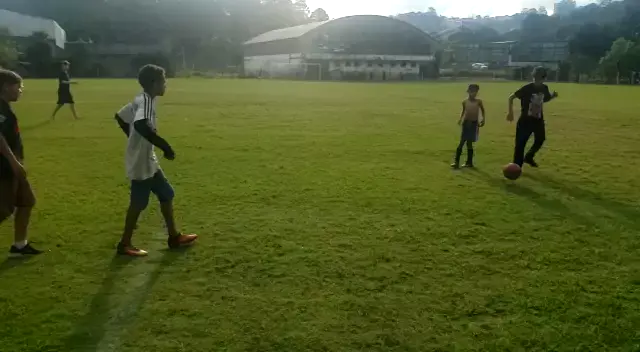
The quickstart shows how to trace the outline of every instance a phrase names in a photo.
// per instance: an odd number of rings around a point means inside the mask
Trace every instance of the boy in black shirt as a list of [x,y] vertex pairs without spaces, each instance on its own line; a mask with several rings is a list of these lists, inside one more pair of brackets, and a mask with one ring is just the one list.
[[61,70],[58,77],[59,84],[58,91],[58,96],[57,105],[53,113],[51,118],[54,119],[59,110],[66,104],[69,104],[73,115],[77,121],[78,117],[75,108],[75,103],[70,89],[70,85],[76,83],[71,81],[69,74],[70,63],[68,61],[64,61],[60,64],[62,65]]
[[[533,82],[522,87],[509,97],[509,107],[507,121],[514,121],[513,102],[517,97],[521,102],[521,113],[517,123],[513,163],[517,164],[521,166],[526,163],[533,167],[539,167],[535,160],[535,155],[541,148],[546,138],[545,126],[543,110],[543,104],[552,100],[558,97],[557,92],[550,93],[548,86],[543,83],[546,78],[546,70],[542,67],[536,67],[533,72]],[[534,143],[525,156],[525,152],[526,145],[532,133],[534,136]]]
[[33,248],[28,242],[27,231],[32,209],[35,203],[35,198],[26,176],[26,172],[23,163],[24,158],[23,147],[16,115],[12,111],[10,104],[19,100],[22,90],[22,80],[20,76],[11,71],[0,69],[0,224],[14,214],[15,243],[10,249],[10,256],[36,255],[42,252]]

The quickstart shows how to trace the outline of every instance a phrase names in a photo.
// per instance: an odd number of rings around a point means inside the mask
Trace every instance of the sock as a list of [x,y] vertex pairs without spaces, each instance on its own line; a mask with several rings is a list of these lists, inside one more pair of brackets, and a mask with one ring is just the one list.
[[23,249],[28,243],[28,241],[26,240],[23,241],[15,242],[14,245],[17,249]]

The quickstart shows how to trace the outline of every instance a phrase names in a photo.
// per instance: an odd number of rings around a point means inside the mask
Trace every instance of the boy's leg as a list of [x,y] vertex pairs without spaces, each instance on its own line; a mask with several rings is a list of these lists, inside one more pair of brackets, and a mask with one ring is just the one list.
[[524,153],[526,146],[528,140],[532,133],[533,132],[529,123],[521,118],[517,123],[515,141],[514,154],[513,163],[522,166],[524,162]]
[[473,158],[474,156],[473,143],[471,140],[467,140],[466,144],[467,146],[467,161],[465,162],[465,166],[469,167],[473,167]]
[[63,106],[63,104],[59,104],[59,102],[56,106],[56,107],[53,112],[51,118],[54,119],[57,114]]
[[12,256],[35,255],[43,253],[31,246],[28,241],[28,231],[32,210],[35,205],[35,196],[27,179],[24,178],[13,181],[14,199],[15,210],[14,217],[14,244],[9,251]]
[[177,229],[175,222],[173,207],[173,200],[175,196],[174,190],[162,171],[160,170],[154,175],[153,182],[152,191],[157,197],[160,203],[162,212],[168,232],[168,244],[170,248],[175,248],[191,244],[197,239],[198,235],[189,235],[181,234]]
[[149,198],[151,191],[151,183],[152,179],[146,180],[135,180],[131,181],[131,185],[130,204],[127,212],[123,234],[120,242],[118,245],[118,253],[120,254],[132,256],[145,256],[148,252],[135,248],[132,244],[132,237],[141,213],[148,205]]
[[15,213],[15,194],[14,183],[12,180],[8,180],[0,179],[0,224],[1,224]]
[[74,103],[70,103],[72,104],[69,104],[71,110],[74,118],[75,120],[76,118],[77,121],[78,117],[75,107],[75,104]]
[[451,166],[456,168],[459,167],[460,163],[460,159],[462,154],[464,143],[465,145],[465,140],[462,136],[458,146],[456,150],[455,159],[454,157],[454,162]]
[[542,147],[546,139],[546,133],[544,121],[540,120],[541,121],[536,121],[535,125],[533,126],[534,142],[532,146],[527,153],[524,159],[529,165],[536,167],[538,166],[534,159],[536,154]]

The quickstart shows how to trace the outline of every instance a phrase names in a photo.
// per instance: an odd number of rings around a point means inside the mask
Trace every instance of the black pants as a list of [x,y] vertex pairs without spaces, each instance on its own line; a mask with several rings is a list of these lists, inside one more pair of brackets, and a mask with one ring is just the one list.
[[[543,119],[539,119],[530,117],[521,117],[517,122],[515,142],[514,155],[513,163],[522,166],[525,160],[532,160],[543,145],[546,138],[545,124]],[[532,134],[534,135],[534,143],[525,156],[525,150],[527,142]]]
[[455,164],[459,164],[460,160],[463,150],[465,143],[467,147],[467,160],[465,164],[470,166],[473,165],[473,159],[474,155],[473,144],[477,139],[478,123],[477,121],[463,121],[460,141],[456,151],[455,159],[454,160]]

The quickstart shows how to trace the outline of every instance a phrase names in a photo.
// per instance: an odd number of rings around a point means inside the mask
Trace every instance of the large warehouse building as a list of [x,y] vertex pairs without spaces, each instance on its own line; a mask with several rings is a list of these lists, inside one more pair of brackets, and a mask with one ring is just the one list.
[[440,44],[426,33],[406,22],[387,17],[377,16],[352,16],[338,19],[271,31],[263,34],[246,42],[244,46],[244,75],[255,77],[351,80],[417,80],[436,76],[438,71],[435,56]]

